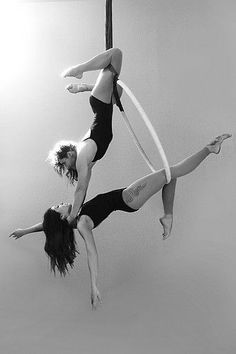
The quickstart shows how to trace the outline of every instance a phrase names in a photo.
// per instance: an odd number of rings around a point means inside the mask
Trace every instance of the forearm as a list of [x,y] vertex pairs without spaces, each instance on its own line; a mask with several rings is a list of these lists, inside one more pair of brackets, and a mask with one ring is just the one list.
[[72,207],[70,214],[70,218],[73,219],[75,219],[76,218],[81,207],[85,197],[86,191],[85,189],[80,189],[76,191],[74,195],[74,199]]
[[9,237],[14,237],[12,238],[18,239],[27,234],[43,231],[43,227],[42,223],[38,223],[30,227],[26,228],[17,229],[10,234]]
[[90,272],[91,292],[91,302],[93,309],[96,309],[98,302],[101,302],[101,296],[97,287],[98,269],[98,256],[96,246],[91,227],[89,226],[86,218],[83,218],[85,219],[79,221],[77,225],[78,230],[83,239],[84,239],[87,253],[87,257],[89,272]]
[[98,269],[98,256],[96,251],[88,251],[88,265],[90,274],[91,288],[92,290],[96,288],[97,288]]
[[38,223],[34,225],[24,229],[21,230],[23,230],[25,235],[27,234],[39,232],[43,231],[43,227],[42,223]]

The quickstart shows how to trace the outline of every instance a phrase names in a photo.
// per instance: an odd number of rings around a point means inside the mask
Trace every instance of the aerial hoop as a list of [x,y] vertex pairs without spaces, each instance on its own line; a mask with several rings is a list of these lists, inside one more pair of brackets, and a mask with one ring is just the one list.
[[[161,157],[164,166],[166,177],[167,182],[168,184],[171,180],[171,174],[169,164],[165,153],[159,138],[152,124],[140,103],[139,102],[132,92],[125,83],[120,80],[117,80],[118,84],[124,89],[126,93],[129,97],[138,111],[149,132],[152,137]],[[153,172],[157,171],[156,170],[153,166],[142,147],[138,140],[136,136],[135,137],[133,136],[136,141],[137,147],[138,147],[140,152],[148,165],[152,171]],[[132,135],[134,134],[135,135],[130,124],[128,119],[124,111],[121,111],[122,115],[126,122]]]
[[[146,125],[149,132],[157,148],[162,159],[165,171],[167,184],[171,181],[171,174],[170,169],[166,155],[156,132],[145,112],[141,105],[136,98],[130,89],[120,80],[119,80],[117,76],[114,80],[114,87],[113,91],[116,101],[117,106],[118,106],[126,124],[131,135],[140,153],[151,170],[153,172],[157,171],[156,170],[142,147],[131,125],[120,101],[117,90],[117,82],[125,91],[130,98],[136,108],[140,114],[142,119]],[[106,7],[105,12],[106,16],[105,21],[105,42],[106,50],[113,47],[112,21],[112,0],[106,0]]]

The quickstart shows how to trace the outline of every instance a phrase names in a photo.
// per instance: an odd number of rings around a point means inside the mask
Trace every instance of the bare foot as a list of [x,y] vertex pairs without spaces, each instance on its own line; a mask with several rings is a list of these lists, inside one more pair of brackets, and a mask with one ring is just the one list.
[[87,84],[83,83],[79,84],[70,84],[66,86],[66,89],[71,93],[77,94],[76,93],[88,91],[88,89]]
[[207,145],[207,147],[211,153],[219,154],[219,153],[221,149],[221,145],[225,139],[227,139],[231,137],[233,135],[229,134],[221,134],[223,135],[218,136],[211,142]]
[[163,235],[163,240],[167,239],[170,236],[172,228],[173,220],[173,215],[169,214],[168,214],[166,215],[165,215],[159,219],[160,222],[163,227],[163,232],[162,237]]
[[67,69],[62,72],[61,76],[65,78],[68,77],[74,77],[78,79],[81,79],[83,76],[83,72],[80,71],[78,66],[76,67],[71,67]]

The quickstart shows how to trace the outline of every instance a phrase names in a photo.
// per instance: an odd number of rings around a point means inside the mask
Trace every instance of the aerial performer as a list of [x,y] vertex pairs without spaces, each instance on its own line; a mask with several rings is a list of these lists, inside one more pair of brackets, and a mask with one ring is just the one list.
[[[74,195],[74,199],[70,213],[67,218],[68,223],[72,224],[78,213],[83,203],[90,180],[93,166],[99,160],[104,156],[112,139],[112,122],[113,104],[115,101],[113,95],[113,79],[120,74],[122,62],[122,53],[120,49],[116,48],[112,48],[94,57],[88,61],[69,68],[62,73],[62,77],[71,77],[81,79],[84,72],[99,70],[101,71],[96,81],[95,85],[79,84],[71,84],[67,86],[67,90],[72,93],[76,93],[86,91],[91,91],[90,102],[94,115],[94,120],[89,130],[83,139],[78,143],[71,141],[62,141],[57,143],[49,153],[48,160],[54,168],[57,173],[61,176],[65,174],[72,184],[76,182],[76,187]],[[119,95],[121,95],[122,88],[118,87]]]
[[[77,252],[75,237],[73,229],[77,229],[85,244],[87,255],[91,286],[91,300],[92,308],[95,309],[101,300],[101,296],[98,287],[98,256],[95,242],[93,234],[93,230],[114,211],[119,210],[126,212],[134,212],[139,210],[145,203],[150,198],[166,186],[167,179],[165,170],[161,169],[137,180],[127,187],[114,190],[99,195],[83,204],[73,224],[69,224],[67,220],[73,206],[67,203],[63,203],[50,207],[44,214],[43,221],[30,227],[23,229],[17,229],[11,233],[10,237],[17,239],[27,234],[42,231],[46,234],[46,240],[44,248],[50,260],[51,270],[55,273],[57,269],[61,275],[66,275],[69,266],[73,268],[74,260]],[[199,151],[175,165],[170,167],[171,177],[173,181],[192,172],[211,154],[219,154],[223,141],[232,136],[229,134],[221,134]],[[164,227],[165,237],[169,236],[170,230],[167,222],[165,230],[165,220],[160,220]]]

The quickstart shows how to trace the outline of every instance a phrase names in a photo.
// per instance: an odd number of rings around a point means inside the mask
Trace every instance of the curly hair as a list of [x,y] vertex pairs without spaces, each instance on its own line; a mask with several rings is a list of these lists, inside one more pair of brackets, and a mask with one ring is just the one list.
[[65,166],[59,161],[62,159],[66,157],[67,157],[67,152],[72,151],[76,152],[76,143],[72,141],[58,141],[60,142],[56,143],[52,150],[50,151],[46,160],[51,164],[56,172],[61,176],[65,175],[69,180],[71,184],[75,184],[73,183],[78,180],[78,174],[76,170],[72,170],[72,169],[67,170]]
[[69,273],[68,264],[72,269],[74,265],[74,260],[76,257],[76,253],[79,253],[76,247],[76,243],[73,228],[68,224],[67,220],[63,220],[60,218],[60,214],[50,208],[45,212],[43,220],[43,229],[46,236],[46,240],[45,244],[44,249],[48,256],[50,260],[51,271],[53,271],[55,276],[56,270],[57,269],[61,276]]

